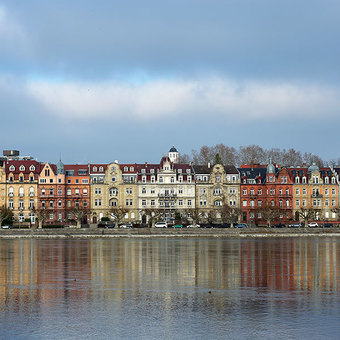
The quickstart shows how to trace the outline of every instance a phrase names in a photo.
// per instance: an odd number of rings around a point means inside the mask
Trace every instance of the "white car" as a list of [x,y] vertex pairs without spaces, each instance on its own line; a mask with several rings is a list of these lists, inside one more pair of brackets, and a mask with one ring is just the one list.
[[132,228],[133,227],[131,223],[125,223],[127,224],[123,224],[119,226],[119,228],[126,229]]
[[186,228],[200,228],[200,225],[198,224],[195,225],[191,224],[186,226],[188,227]]
[[315,228],[316,228],[318,227],[318,223],[316,222],[312,222],[308,224],[308,227]]
[[157,222],[155,225],[156,228],[167,228],[167,223],[165,222]]
[[10,229],[11,227],[7,225],[4,225],[0,228],[5,229]]

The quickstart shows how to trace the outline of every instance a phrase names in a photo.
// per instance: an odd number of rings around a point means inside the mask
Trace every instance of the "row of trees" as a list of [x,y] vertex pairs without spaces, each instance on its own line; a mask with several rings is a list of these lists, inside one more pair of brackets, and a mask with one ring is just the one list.
[[340,164],[340,159],[334,159],[327,162],[317,155],[307,152],[303,153],[292,148],[290,149],[281,149],[277,148],[265,149],[257,145],[240,146],[238,149],[222,144],[218,144],[214,146],[203,146],[198,150],[192,150],[191,154],[184,154],[180,156],[180,162],[185,163],[192,162],[197,165],[201,164],[214,163],[214,159],[217,153],[221,158],[223,164],[228,165],[232,164],[238,166],[242,164],[249,164],[253,161],[255,163],[266,164],[270,158],[277,164],[284,166],[300,166],[303,164],[311,165],[313,157],[316,164],[320,167],[326,166],[328,164],[334,166]]
[[[212,209],[190,208],[181,211],[181,213],[176,212],[175,217],[175,222],[188,223],[195,225],[201,223],[213,224],[214,223],[229,223],[232,228],[234,224],[239,222],[242,212],[240,208],[231,207],[227,204]],[[261,214],[261,219],[265,221],[269,228],[273,221],[277,221],[283,210],[278,207],[274,207],[270,205],[252,209],[254,216]],[[298,216],[298,220],[303,221],[306,228],[309,221],[318,219],[322,219],[321,210],[313,208],[300,208],[297,212]],[[151,208],[141,210],[141,215],[146,215],[150,227],[155,227],[155,223],[164,218],[164,210]],[[111,207],[107,212],[106,220],[114,219],[115,223],[121,224],[129,210],[117,207]],[[78,228],[80,228],[85,217],[91,215],[91,210],[86,208],[78,207],[68,210],[73,216]],[[48,217],[50,211],[45,208],[41,208],[32,210],[38,223],[38,228],[42,228],[44,222]],[[2,206],[0,209],[0,226],[6,223],[11,225],[13,221],[13,214],[11,210]],[[340,208],[335,208],[331,211],[340,215]],[[253,223],[257,223],[257,217],[254,217]]]

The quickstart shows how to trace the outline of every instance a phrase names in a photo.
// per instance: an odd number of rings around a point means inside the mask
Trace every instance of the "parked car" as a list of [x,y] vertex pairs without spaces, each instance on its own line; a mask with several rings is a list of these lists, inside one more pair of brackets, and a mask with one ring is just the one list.
[[109,225],[105,225],[105,228],[115,228],[115,224],[107,224]]
[[274,224],[270,226],[273,228],[285,228],[286,226],[286,225],[282,223],[277,223],[279,224]]
[[134,226],[130,223],[127,223],[120,225],[119,228],[124,229],[129,229],[133,227]]
[[0,228],[5,229],[10,229],[13,227],[8,225],[4,225]]
[[223,224],[218,224],[214,227],[219,228],[230,228],[231,225],[228,223],[221,223]]
[[174,223],[173,228],[183,228],[183,225],[181,224],[175,224]]
[[193,225],[195,224],[190,224],[185,227],[190,228],[200,228],[200,225],[199,224]]
[[290,228],[301,228],[302,227],[301,223],[293,223],[287,226]]
[[212,224],[204,224],[200,227],[205,228],[214,228],[214,225]]
[[325,223],[321,226],[324,228],[327,228],[335,226],[331,223]]
[[316,222],[312,222],[308,224],[308,227],[312,228],[316,228],[319,227],[318,223]]
[[156,228],[167,228],[167,223],[165,222],[157,222],[155,225]]
[[245,228],[248,226],[245,224],[238,224],[234,225],[234,228]]

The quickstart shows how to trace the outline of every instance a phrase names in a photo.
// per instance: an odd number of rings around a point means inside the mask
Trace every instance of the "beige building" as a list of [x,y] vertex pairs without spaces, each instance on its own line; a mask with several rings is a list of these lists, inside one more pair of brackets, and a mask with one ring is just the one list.
[[195,184],[192,166],[188,164],[179,164],[171,161],[171,159],[176,160],[179,158],[174,155],[176,149],[172,148],[169,153],[173,157],[166,156],[162,158],[160,164],[149,164],[147,163],[138,165],[138,175],[137,179],[138,187],[138,209],[140,213],[140,219],[142,223],[148,223],[148,217],[145,211],[150,209],[158,211],[160,214],[159,218],[168,222],[174,220],[176,212],[182,215],[191,209],[195,208]]
[[302,209],[313,209],[317,210],[315,218],[317,220],[337,220],[337,213],[333,210],[338,207],[338,178],[337,173],[330,168],[320,168],[314,163],[308,168],[293,168],[289,169],[291,175],[294,183],[293,186],[294,216],[296,220],[299,220],[298,211]]
[[194,165],[193,167],[195,175],[196,189],[196,206],[204,211],[209,211],[213,209],[217,209],[224,204],[228,204],[231,208],[240,208],[240,176],[238,171],[235,166],[231,165],[225,166],[218,164],[211,166],[209,162],[208,165]]
[[42,165],[38,162],[34,160],[9,160],[5,162],[6,181],[4,193],[5,193],[5,206],[9,208],[13,211],[15,224],[24,222],[29,219],[31,223],[35,223],[34,215],[31,210],[38,205],[38,178]]
[[110,211],[111,210],[117,208],[127,211],[126,212],[122,222],[127,222],[136,223],[138,219],[137,206],[137,188],[136,181],[137,175],[136,168],[136,164],[118,164],[118,162],[114,162],[106,165],[98,165],[90,164],[91,190],[91,201],[92,223],[97,223],[103,218],[109,218],[115,220]]

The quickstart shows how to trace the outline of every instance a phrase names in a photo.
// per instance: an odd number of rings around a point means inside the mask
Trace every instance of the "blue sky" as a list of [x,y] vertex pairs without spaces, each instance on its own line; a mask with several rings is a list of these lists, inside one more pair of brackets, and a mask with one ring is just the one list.
[[257,144],[265,148],[290,148],[315,153],[326,159],[339,158],[340,140],[338,136],[340,97],[340,2],[335,0],[318,1],[310,0],[127,0],[122,1],[84,0],[34,1],[0,0],[0,79],[1,149],[14,148],[45,161],[57,161],[61,152],[64,162],[107,162],[117,159],[121,162],[157,161],[174,144],[181,152],[189,153],[203,145],[222,143],[232,146]]

